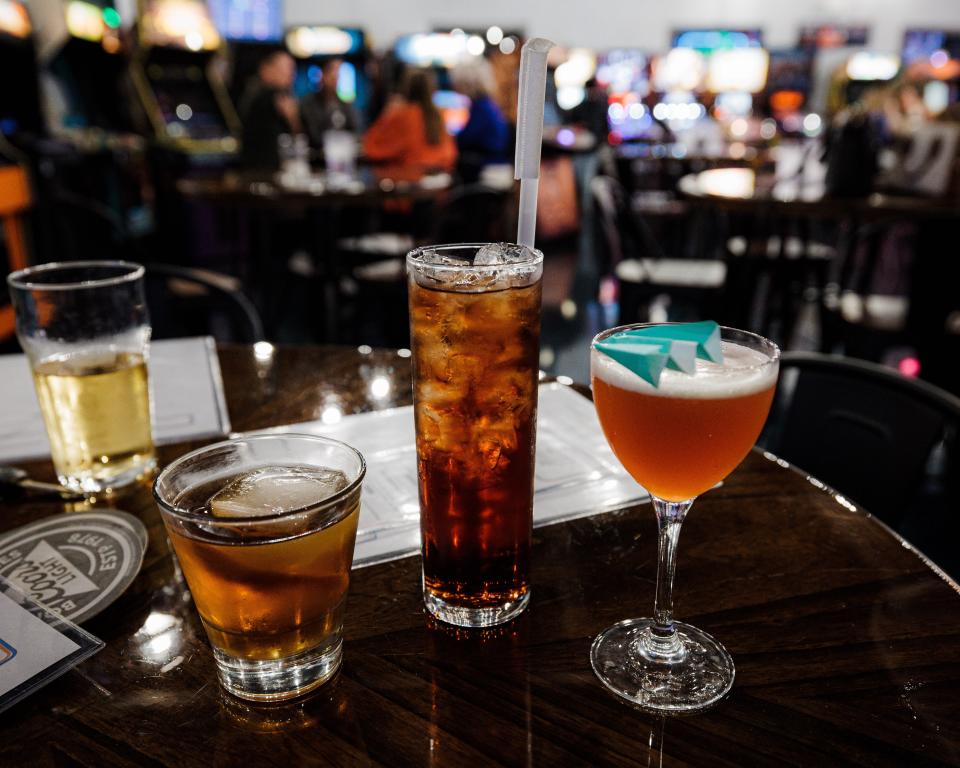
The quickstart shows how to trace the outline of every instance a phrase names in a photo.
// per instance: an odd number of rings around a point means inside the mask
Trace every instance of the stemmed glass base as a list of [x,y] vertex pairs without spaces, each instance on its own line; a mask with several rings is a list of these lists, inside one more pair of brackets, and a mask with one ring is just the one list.
[[678,713],[698,711],[713,705],[728,693],[734,681],[735,670],[732,658],[723,646],[707,633],[685,623],[674,622],[675,633],[666,637],[659,634],[652,618],[622,620],[597,636],[591,647],[591,664],[596,675],[610,691],[643,709],[659,713]]

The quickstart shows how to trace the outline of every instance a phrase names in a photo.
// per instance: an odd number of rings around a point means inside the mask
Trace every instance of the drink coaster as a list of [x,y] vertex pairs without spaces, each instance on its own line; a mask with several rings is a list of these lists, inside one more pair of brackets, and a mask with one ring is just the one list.
[[123,593],[139,572],[148,540],[147,532],[142,522],[130,514],[115,510],[88,513],[68,513],[44,519],[4,533],[0,538],[0,575],[28,596],[64,618],[76,623],[89,619],[101,612]]

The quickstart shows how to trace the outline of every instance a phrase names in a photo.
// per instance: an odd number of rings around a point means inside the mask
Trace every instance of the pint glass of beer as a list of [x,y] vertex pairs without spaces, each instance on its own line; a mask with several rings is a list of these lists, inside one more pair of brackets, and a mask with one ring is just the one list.
[[445,622],[464,627],[485,627],[503,623],[522,613],[530,597],[529,564],[531,540],[542,267],[544,255],[536,250],[511,244],[465,244],[425,247],[413,251],[407,256],[414,380],[414,393],[425,605],[430,614]]
[[144,267],[137,264],[114,261],[81,261],[38,265],[7,276],[15,313],[18,338],[29,360],[51,448],[52,459],[60,483],[73,491],[97,493],[122,487],[151,472],[155,466],[147,360],[150,328],[143,288]]

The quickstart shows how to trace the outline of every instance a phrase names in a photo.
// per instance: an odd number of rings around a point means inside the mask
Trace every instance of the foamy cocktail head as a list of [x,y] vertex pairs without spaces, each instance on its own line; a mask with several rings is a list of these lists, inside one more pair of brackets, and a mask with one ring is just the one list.
[[779,362],[763,352],[740,344],[724,340],[722,344],[723,363],[720,364],[697,357],[695,374],[690,374],[668,368],[662,372],[656,387],[596,348],[591,347],[591,372],[593,377],[615,387],[648,395],[676,398],[721,399],[747,396],[768,389],[774,385],[777,378]]

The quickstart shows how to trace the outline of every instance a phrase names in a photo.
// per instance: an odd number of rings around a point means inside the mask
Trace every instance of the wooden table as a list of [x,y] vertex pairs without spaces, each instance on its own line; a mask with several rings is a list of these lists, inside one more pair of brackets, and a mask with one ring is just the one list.
[[187,199],[217,204],[274,210],[279,210],[288,215],[332,207],[339,208],[354,206],[376,206],[388,201],[434,200],[449,190],[449,179],[432,184],[424,181],[423,175],[400,168],[388,166],[384,167],[365,167],[348,183],[332,184],[323,173],[316,175],[312,181],[301,186],[284,186],[274,175],[226,174],[220,177],[183,179],[177,185],[178,191]]
[[[533,599],[526,615],[499,631],[458,631],[429,623],[422,612],[417,557],[354,572],[346,617],[344,666],[337,679],[307,701],[255,708],[223,694],[215,680],[213,659],[147,489],[143,488],[114,503],[140,516],[150,529],[150,547],[141,575],[119,601],[85,626],[108,643],[101,653],[4,714],[0,765],[174,766],[285,765],[826,765],[917,766],[960,762],[960,596],[958,588],[877,521],[808,481],[802,474],[755,453],[721,487],[699,500],[683,531],[677,591],[678,616],[718,636],[735,658],[738,676],[731,695],[709,713],[665,720],[631,709],[605,692],[589,668],[588,649],[593,635],[617,620],[651,611],[655,569],[655,519],[648,505],[535,530]],[[314,418],[333,403],[348,412],[409,402],[409,360],[387,350],[367,353],[341,348],[279,348],[271,361],[257,361],[248,347],[224,347],[220,353],[233,425],[242,430]],[[6,529],[62,510],[59,502],[5,505],[0,526]],[[379,401],[367,395],[371,371],[391,376],[391,394]],[[185,450],[181,445],[160,451],[165,462]],[[29,466],[38,475],[51,476],[48,463]]]
[[[772,175],[760,175],[754,169],[738,168],[734,169],[714,169],[684,176],[678,181],[678,191],[683,198],[731,214],[766,215],[784,215],[829,220],[853,220],[856,224],[893,219],[915,220],[960,218],[960,201],[955,199],[876,193],[860,198],[826,198],[823,184],[808,185],[778,182]],[[716,174],[729,174],[731,170],[740,178],[730,180],[737,182],[728,190],[723,189],[725,180]],[[740,187],[748,178],[751,184]]]
[[340,279],[350,272],[339,261],[338,241],[343,234],[341,226],[343,212],[353,209],[411,212],[414,205],[440,202],[449,194],[451,180],[449,175],[427,176],[419,170],[388,165],[362,166],[353,177],[335,182],[327,173],[318,173],[305,183],[292,186],[283,183],[280,174],[227,173],[218,177],[181,179],[176,189],[187,201],[229,210],[242,211],[248,219],[252,235],[250,259],[240,261],[235,268],[243,278],[244,288],[258,306],[269,338],[276,337],[283,287],[278,278],[277,260],[287,260],[291,248],[290,231],[303,238],[300,244],[308,248],[319,271],[315,286],[323,313],[323,341],[334,342],[341,341],[339,325]]

